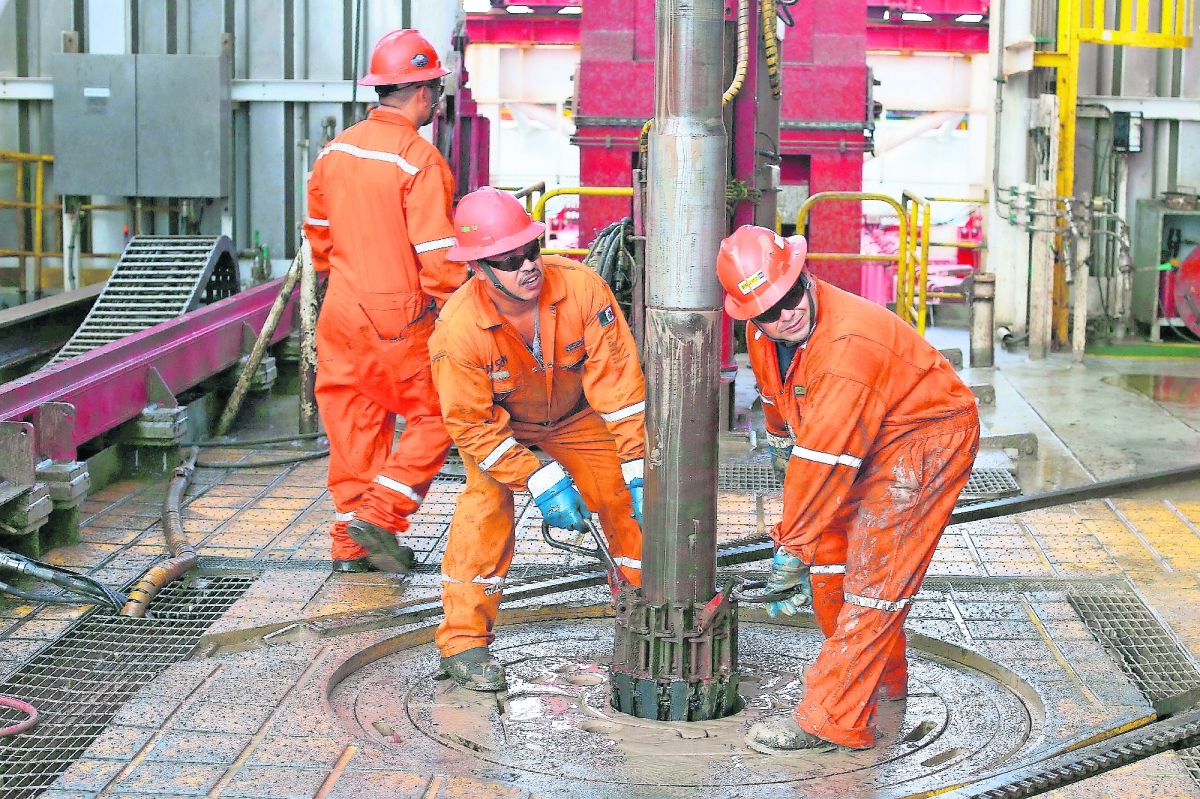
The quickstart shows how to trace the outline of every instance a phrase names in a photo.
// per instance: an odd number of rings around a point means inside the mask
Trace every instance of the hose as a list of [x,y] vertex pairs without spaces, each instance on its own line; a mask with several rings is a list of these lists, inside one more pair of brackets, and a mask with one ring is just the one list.
[[0,729],[0,737],[4,737],[18,734],[29,729],[38,722],[38,712],[34,706],[16,698],[5,696],[0,696],[0,706],[8,707],[26,713],[28,717],[19,723]]
[[93,578],[50,564],[30,559],[14,553],[0,552],[0,570],[28,576],[54,585],[72,593],[65,595],[49,595],[23,591],[0,581],[0,591],[26,600],[58,604],[79,604],[79,597],[83,597],[88,604],[102,604],[118,610],[127,602],[124,595]]
[[739,0],[738,9],[737,32],[737,63],[734,76],[729,87],[725,92],[722,99],[722,105],[727,105],[734,99],[742,87],[745,78],[749,56],[749,32],[750,0]]
[[140,618],[144,616],[151,600],[162,588],[183,576],[198,563],[198,554],[184,534],[181,517],[181,505],[194,471],[199,449],[192,446],[188,458],[175,472],[167,491],[163,507],[162,520],[167,546],[172,558],[149,569],[131,592],[119,615],[127,617]]
[[653,118],[646,121],[641,130],[639,136],[640,168],[645,170],[648,151],[648,139],[651,128],[652,128]]
[[761,8],[762,35],[765,54],[765,60],[773,98],[780,99],[782,95],[777,30],[777,13],[775,0],[762,0]]
[[249,462],[238,462],[234,463],[217,461],[205,461],[197,460],[194,465],[197,468],[230,469],[243,469],[282,466],[308,461],[315,460],[326,457],[330,454],[330,450],[327,448],[322,450],[266,460]]
[[231,449],[256,447],[261,445],[281,443],[289,443],[293,441],[313,440],[328,435],[322,431],[313,433],[302,433],[255,439],[224,441],[213,440],[205,442],[185,442],[179,446],[184,447],[196,447],[201,449],[210,448],[227,448]]

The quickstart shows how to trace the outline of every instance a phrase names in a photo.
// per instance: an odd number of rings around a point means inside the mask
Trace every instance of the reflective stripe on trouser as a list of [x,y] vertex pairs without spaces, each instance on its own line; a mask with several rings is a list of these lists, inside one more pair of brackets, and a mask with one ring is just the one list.
[[[487,593],[493,579],[506,576],[515,548],[513,491],[480,469],[477,461],[461,449],[468,481],[457,502],[442,563],[444,618],[437,631],[436,642],[443,656],[449,657],[474,647],[490,645],[494,637],[492,632],[502,593]],[[539,446],[571,474],[588,506],[599,514],[601,528],[608,537],[612,553],[619,563],[641,563],[641,533],[633,517],[631,497],[623,479],[615,442],[599,415],[589,409],[549,428],[513,423],[514,435],[521,444]],[[622,573],[635,584],[640,584],[640,570],[622,564]]]
[[[318,363],[316,397],[322,420],[330,442],[328,485],[338,511],[400,533],[408,528],[407,516],[419,507],[411,496],[423,496],[442,465],[451,443],[443,423],[429,365],[427,342],[433,319],[430,314],[415,322],[402,339],[382,341],[360,308],[331,288],[317,326]],[[333,559],[352,559],[366,555],[366,551],[341,535],[345,526],[331,530]],[[405,418],[405,429],[393,448],[396,415]],[[411,489],[412,495],[394,489],[397,484]]]
[[916,594],[957,499],[967,481],[978,445],[978,419],[973,411],[934,424],[921,433],[899,439],[881,448],[865,463],[841,511],[819,537],[817,563],[834,563],[845,557],[846,575],[813,575],[814,611],[827,639],[807,676],[806,694],[794,714],[803,729],[835,743],[857,749],[874,746],[876,709],[880,689],[899,689],[908,679],[903,626],[910,607],[906,602],[895,612],[845,601],[842,593],[898,604]]

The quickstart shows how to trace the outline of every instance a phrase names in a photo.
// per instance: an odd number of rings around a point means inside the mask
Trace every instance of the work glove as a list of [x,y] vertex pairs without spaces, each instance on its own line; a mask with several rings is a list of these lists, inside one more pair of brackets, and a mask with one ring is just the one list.
[[771,465],[776,476],[781,484],[785,480],[787,468],[792,454],[792,450],[790,446],[776,445],[772,443],[769,447],[771,458]]
[[644,483],[643,475],[644,471],[644,462],[642,458],[622,463],[622,474],[631,495],[634,516],[638,526],[642,527],[643,509]]
[[570,477],[557,461],[550,461],[532,474],[526,483],[546,522],[554,527],[582,532],[587,532],[587,523],[591,517],[591,513]]
[[776,551],[773,560],[771,573],[762,599],[767,602],[767,609],[770,616],[774,617],[781,612],[788,616],[795,615],[800,608],[812,603],[813,592],[810,575],[810,566],[802,562],[800,558],[780,546]]

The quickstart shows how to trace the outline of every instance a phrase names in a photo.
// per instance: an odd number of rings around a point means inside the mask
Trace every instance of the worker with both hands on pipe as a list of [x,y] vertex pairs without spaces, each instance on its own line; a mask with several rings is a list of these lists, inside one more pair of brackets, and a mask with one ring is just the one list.
[[[428,343],[439,308],[467,278],[466,266],[445,257],[454,239],[451,219],[454,178],[443,156],[417,132],[434,119],[442,93],[442,79],[447,73],[432,45],[415,30],[397,30],[382,37],[374,49],[368,74],[358,83],[375,87],[380,101],[365,120],[343,131],[324,148],[315,164],[309,184],[305,232],[312,247],[314,269],[331,273],[316,332],[317,359],[316,400],[330,443],[328,484],[336,509],[331,551],[335,571],[407,571],[414,561],[412,550],[397,542],[452,446],[442,420],[430,369]],[[406,427],[393,449],[395,416],[406,419]]]
[[747,742],[759,749],[832,751],[839,746],[863,750],[874,745],[877,701],[905,699],[907,692],[904,622],[959,495],[967,481],[978,448],[979,422],[974,398],[946,358],[889,310],[812,277],[805,269],[806,243],[801,235],[786,239],[765,228],[744,225],[722,242],[716,269],[727,294],[724,309],[733,318],[748,321],[747,340],[751,364],[760,390],[774,463],[785,466],[783,519],[770,531],[776,548],[766,597],[769,614],[791,614],[810,602],[826,640],[807,675],[805,696],[792,715],[755,725]]
[[[441,399],[442,416],[466,466],[467,484],[457,503],[442,564],[443,620],[436,633],[444,673],[469,690],[494,691],[506,687],[504,666],[488,653],[504,584],[515,546],[513,491],[527,489],[550,526],[588,532],[592,510],[597,511],[614,560],[625,580],[640,585],[645,386],[633,338],[611,290],[595,271],[567,258],[540,255],[538,241],[546,227],[531,219],[517,198],[486,186],[461,199],[454,218],[456,242],[446,258],[471,263],[476,275],[444,306],[430,342],[434,377]],[[529,449],[538,446],[551,460],[543,462]]]

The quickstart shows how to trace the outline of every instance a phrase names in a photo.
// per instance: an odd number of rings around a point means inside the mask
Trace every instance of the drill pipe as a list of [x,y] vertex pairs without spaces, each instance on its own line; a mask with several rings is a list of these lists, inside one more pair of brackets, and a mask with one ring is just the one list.
[[193,447],[186,463],[177,468],[168,489],[163,508],[162,521],[166,541],[172,558],[148,570],[131,592],[119,615],[137,618],[143,617],[151,600],[162,588],[178,579],[198,564],[198,554],[186,537],[181,520],[181,505],[194,470],[199,448]]
[[647,370],[645,536],[643,546],[643,593],[650,603],[708,601],[715,593],[716,505],[721,288],[715,274],[716,258],[725,229],[726,135],[722,119],[724,14],[721,0],[656,0],[656,36],[655,115],[650,134],[647,216],[646,337]]

